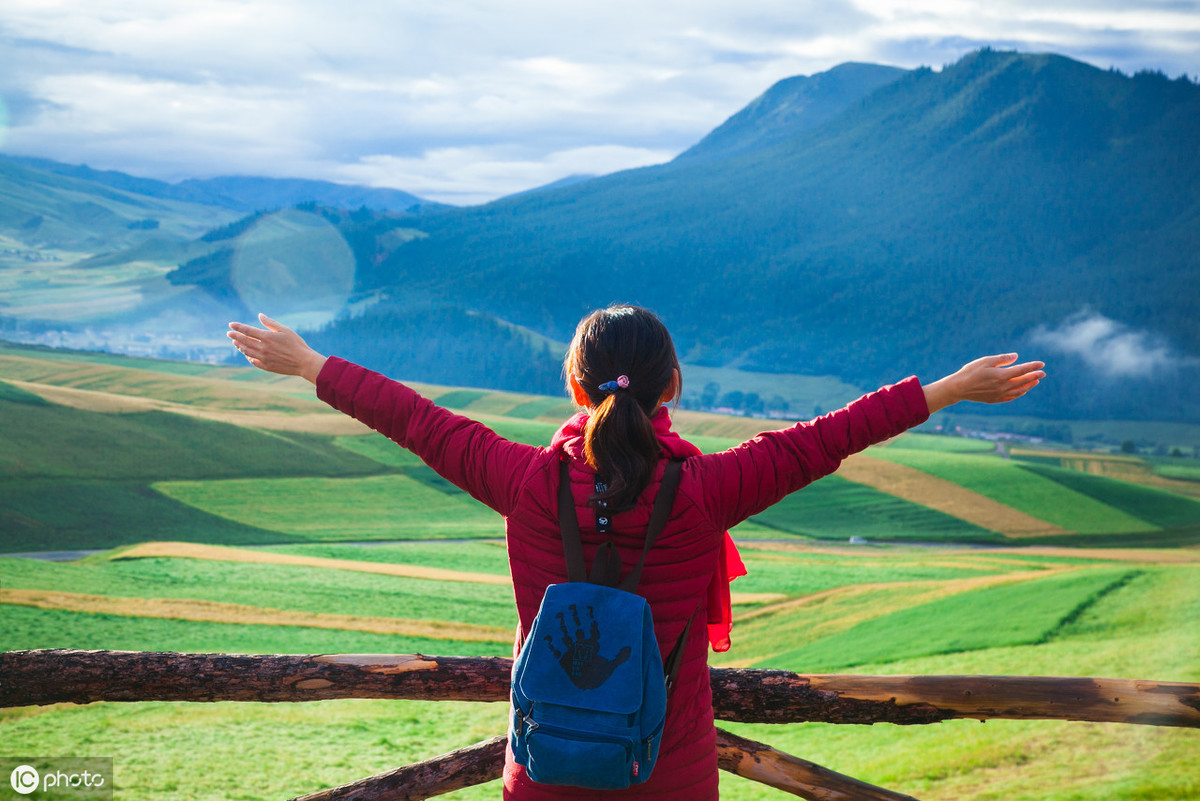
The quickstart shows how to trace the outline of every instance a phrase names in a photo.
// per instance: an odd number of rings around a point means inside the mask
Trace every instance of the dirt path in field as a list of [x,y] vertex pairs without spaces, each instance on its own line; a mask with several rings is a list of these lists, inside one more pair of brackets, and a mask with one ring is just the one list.
[[181,542],[164,541],[143,543],[113,555],[111,559],[121,559],[155,557],[172,557],[271,564],[292,565],[349,570],[410,578],[510,586],[510,576],[449,570],[411,565],[286,554],[249,549]]
[[[351,570],[404,577],[510,586],[512,580],[506,575],[474,573],[400,564],[293,555],[230,547],[178,542],[149,542],[138,545],[114,555],[111,559],[158,557],[173,557],[305,566]],[[731,593],[731,600],[734,605],[773,603],[786,599],[786,595],[779,593],[736,593]]]
[[0,602],[49,609],[139,617],[238,624],[297,626],[460,641],[507,642],[512,638],[512,629],[461,623],[397,619],[296,611],[195,599],[122,597],[56,591],[21,589],[0,589]]
[[874,458],[864,454],[855,454],[844,461],[836,473],[841,477],[945,513],[981,527],[1013,538],[1070,534],[1068,530],[1034,517],[948,481],[923,472],[914,468]]

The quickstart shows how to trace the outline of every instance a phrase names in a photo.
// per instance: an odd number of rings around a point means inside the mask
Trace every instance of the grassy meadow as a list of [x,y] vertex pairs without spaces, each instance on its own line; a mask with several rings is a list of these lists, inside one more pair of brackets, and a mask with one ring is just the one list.
[[[514,617],[501,520],[397,447],[315,401],[307,384],[242,370],[0,347],[0,553],[77,549],[68,562],[0,555],[0,649],[69,648],[252,653],[401,653],[510,655]],[[990,443],[911,433],[875,449],[850,473],[825,478],[734,530],[750,574],[735,581],[733,649],[710,657],[713,664],[825,673],[1102,676],[1200,682],[1200,508],[1185,470],[1172,476],[1150,462],[1123,479],[1065,467],[1059,454],[1005,458]],[[260,799],[292,797],[433,756],[504,731],[504,706],[360,699],[306,703],[103,703],[0,709],[0,739],[11,753],[114,756],[117,799]],[[1200,799],[1200,730],[1045,721],[952,721],[929,726],[721,725],[822,765],[918,798],[1023,800]],[[545,444],[571,407],[556,398],[422,386],[438,403],[478,417],[513,439]],[[949,481],[967,498],[1043,522],[1049,534],[1035,535],[921,502]],[[677,424],[706,451],[726,448],[755,433],[765,422],[680,413]],[[748,801],[786,797],[778,791],[723,774],[722,797]],[[450,795],[461,800],[498,798],[496,782]],[[903,482],[882,479],[895,464],[906,468]]]

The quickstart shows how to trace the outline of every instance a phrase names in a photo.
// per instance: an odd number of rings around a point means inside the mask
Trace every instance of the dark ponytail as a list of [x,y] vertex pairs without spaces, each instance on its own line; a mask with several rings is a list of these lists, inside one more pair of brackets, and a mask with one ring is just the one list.
[[[585,455],[590,466],[602,476],[608,488],[590,500],[604,503],[613,513],[631,508],[651,480],[661,449],[650,418],[670,390],[677,401],[681,388],[675,380],[679,365],[671,338],[664,325],[651,311],[638,307],[621,305],[595,311],[580,321],[566,358],[565,372],[576,379],[589,399],[591,412],[585,434]],[[616,384],[623,377],[627,378],[627,387]]]

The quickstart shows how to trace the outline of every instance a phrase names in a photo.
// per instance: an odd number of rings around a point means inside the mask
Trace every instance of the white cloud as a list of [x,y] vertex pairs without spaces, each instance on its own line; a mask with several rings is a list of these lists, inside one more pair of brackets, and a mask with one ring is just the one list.
[[1138,330],[1093,311],[1082,310],[1064,320],[1054,329],[1040,326],[1029,335],[1033,342],[1060,352],[1080,357],[1091,367],[1105,376],[1123,378],[1149,377],[1186,366],[1198,364],[1200,360],[1179,355],[1161,338],[1148,331]]
[[422,197],[458,205],[481,203],[512,191],[512,187],[530,188],[546,184],[566,176],[580,174],[605,174],[618,170],[660,163],[672,157],[672,152],[614,146],[588,146],[541,154],[522,154],[517,147],[470,147],[433,149],[416,157],[370,156],[355,164],[346,166],[329,179],[372,186],[399,187]]
[[[391,176],[413,181],[402,189],[482,198],[524,189],[557,169],[573,169],[586,152],[614,171],[679,153],[780,78],[819,71],[849,60],[939,67],[984,44],[1037,51],[1054,50],[1106,67],[1200,73],[1200,5],[1194,0],[994,0],[756,0],[738,5],[719,0],[612,0],[604,5],[527,0],[446,0],[437,4],[406,0],[181,0],[167,4],[156,0],[7,0],[0,28],[0,95],[24,110],[10,118],[5,150],[170,178],[240,172],[285,176]],[[483,159],[474,169],[457,160],[473,154]]]

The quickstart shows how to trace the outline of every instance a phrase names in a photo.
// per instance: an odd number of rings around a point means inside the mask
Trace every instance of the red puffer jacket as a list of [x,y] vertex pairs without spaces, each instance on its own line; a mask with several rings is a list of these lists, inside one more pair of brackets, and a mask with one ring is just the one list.
[[[661,460],[652,482],[634,508],[613,517],[611,534],[597,534],[594,511],[585,503],[593,491],[594,474],[582,457],[582,442],[577,436],[550,448],[509,442],[478,422],[444,410],[404,385],[336,357],[330,357],[317,377],[317,396],[414,452],[440,474],[505,517],[508,553],[521,629],[528,632],[547,585],[567,580],[557,514],[558,461],[567,458],[587,565],[602,542],[613,539],[628,571],[640,555],[642,538],[667,460]],[[684,463],[681,481],[671,516],[646,560],[639,591],[650,604],[661,651],[668,654],[693,612],[704,622],[706,596],[726,530],[805,485],[834,471],[845,457],[921,423],[929,416],[922,389],[914,376],[858,399],[843,409],[784,430],[764,433],[726,452],[689,457]],[[535,784],[508,754],[504,774],[504,798],[522,801],[550,801],[554,799],[655,799],[659,801],[704,801],[717,798],[717,757],[707,662],[708,643],[704,625],[692,625],[665,727],[659,760],[650,780],[627,791],[600,792]]]

